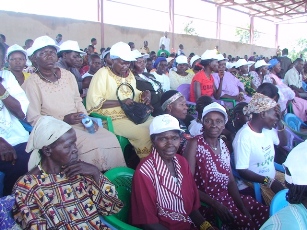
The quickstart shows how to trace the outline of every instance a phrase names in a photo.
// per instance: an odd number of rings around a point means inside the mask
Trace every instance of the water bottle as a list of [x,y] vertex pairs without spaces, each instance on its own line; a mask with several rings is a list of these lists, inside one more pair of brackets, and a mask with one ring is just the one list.
[[88,132],[92,134],[95,133],[95,129],[93,121],[87,116],[84,116],[83,120],[82,118],[82,124],[84,125]]

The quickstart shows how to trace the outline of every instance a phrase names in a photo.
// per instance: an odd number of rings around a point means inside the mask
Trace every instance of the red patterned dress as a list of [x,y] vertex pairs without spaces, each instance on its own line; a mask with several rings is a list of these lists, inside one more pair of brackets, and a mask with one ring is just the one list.
[[[240,195],[245,206],[252,218],[250,219],[239,210],[235,204],[233,199],[228,192],[228,186],[231,169],[230,162],[230,156],[229,151],[223,140],[220,140],[220,147],[221,151],[220,155],[216,155],[205,141],[202,135],[196,136],[198,144],[196,156],[196,165],[194,177],[198,188],[200,191],[204,192],[212,198],[228,208],[235,218],[234,222],[230,224],[223,224],[222,229],[259,229],[269,216],[269,212],[268,207],[261,204],[249,196]],[[214,214],[214,210],[210,207],[201,207],[202,214],[211,222],[214,223],[215,219]]]

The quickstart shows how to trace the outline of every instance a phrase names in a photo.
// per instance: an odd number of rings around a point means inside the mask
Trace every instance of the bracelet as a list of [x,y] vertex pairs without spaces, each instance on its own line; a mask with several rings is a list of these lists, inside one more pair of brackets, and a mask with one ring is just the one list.
[[212,226],[208,221],[204,221],[200,226],[200,230],[206,230],[212,227]]
[[0,95],[0,100],[3,100],[9,97],[9,95],[10,95],[8,91],[6,90],[4,94],[1,96]]
[[270,178],[267,176],[266,176],[263,181],[263,184],[266,185],[269,183]]
[[280,130],[276,130],[279,132],[281,132],[285,130],[285,126],[283,124],[283,128]]

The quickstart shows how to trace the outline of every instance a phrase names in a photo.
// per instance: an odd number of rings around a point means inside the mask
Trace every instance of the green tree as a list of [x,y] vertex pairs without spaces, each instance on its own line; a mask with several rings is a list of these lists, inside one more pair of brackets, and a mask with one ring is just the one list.
[[307,55],[307,39],[305,38],[299,38],[295,43],[292,49],[289,53],[289,56],[292,60],[293,61],[298,58],[302,55],[303,59],[306,59]]
[[187,23],[184,27],[184,33],[188,35],[197,35],[195,36],[199,35],[197,34],[195,29],[192,24],[193,24],[193,20],[191,20],[191,21]]
[[[239,28],[237,27],[235,32],[235,36],[237,37],[239,42],[244,43],[249,43],[250,39],[250,27],[248,24],[247,29]],[[256,30],[254,30],[254,42],[258,40],[260,36],[260,33]]]

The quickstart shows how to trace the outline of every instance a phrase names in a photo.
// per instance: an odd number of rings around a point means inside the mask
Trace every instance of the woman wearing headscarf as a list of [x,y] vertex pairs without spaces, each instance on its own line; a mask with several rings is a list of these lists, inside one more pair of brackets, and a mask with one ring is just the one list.
[[274,84],[279,90],[279,93],[280,97],[278,101],[281,107],[281,111],[285,110],[289,101],[292,101],[292,106],[294,114],[304,121],[307,121],[307,101],[301,98],[296,96],[295,92],[292,89],[282,82],[282,80],[277,76],[281,70],[281,66],[279,61],[277,59],[273,59],[269,61],[270,66],[269,67],[270,73],[268,76],[271,80],[270,82]]
[[31,75],[28,73],[24,72],[24,69],[26,65],[27,57],[27,52],[20,46],[16,44],[11,46],[10,46],[7,51],[7,59],[9,64],[9,68],[11,72],[12,72],[19,84],[20,85],[24,84],[22,83]]
[[109,229],[101,220],[100,216],[114,214],[120,211],[124,204],[117,197],[117,193],[113,184],[101,173],[97,167],[91,164],[78,160],[78,150],[76,144],[77,136],[73,128],[68,124],[49,116],[41,116],[34,127],[29,139],[27,146],[26,151],[32,154],[39,154],[41,159],[39,163],[34,165],[29,172],[17,181],[14,187],[15,201],[15,205],[13,209],[13,215],[16,222],[24,229]]
[[144,57],[146,55],[142,55],[138,50],[133,50],[132,52],[136,60],[132,65],[132,71],[135,77],[136,81],[136,86],[138,90],[143,91],[148,90],[151,94],[151,104],[153,108],[153,111],[151,115],[155,117],[155,116],[163,114],[160,101],[162,94],[163,93],[161,83],[157,81],[153,75],[146,72],[144,72],[146,64],[146,61]]
[[121,86],[118,91],[118,95],[121,101],[128,105],[135,101],[147,104],[150,104],[151,98],[150,92],[146,90],[142,92],[136,88],[136,80],[129,68],[132,61],[136,61],[132,52],[128,44],[122,42],[118,42],[111,47],[110,54],[112,61],[112,67],[101,68],[94,76],[90,84],[86,100],[86,106],[89,113],[94,112],[107,116],[111,116],[115,134],[128,138],[136,151],[137,155],[141,158],[145,157],[150,153],[151,145],[148,128],[153,117],[150,117],[143,123],[137,125],[128,119],[120,105],[116,95],[116,92],[118,88],[123,82],[131,85],[135,93],[135,97],[131,98],[133,94],[131,89],[124,85]]
[[170,71],[169,73],[170,85],[170,89],[175,90],[177,90],[178,87],[183,84],[190,84],[194,75],[194,73],[189,73],[185,72],[187,71],[189,66],[188,64],[187,57],[182,55],[176,58],[177,70],[178,71]]
[[190,92],[190,101],[195,102],[201,96],[205,95],[219,99],[221,95],[222,89],[222,85],[224,73],[219,73],[220,81],[219,87],[217,89],[214,83],[214,79],[212,75],[212,72],[217,72],[218,70],[218,66],[216,52],[213,50],[206,50],[202,55],[200,65],[202,65],[203,69],[196,74],[194,76],[191,83]]
[[[235,161],[235,166],[240,176],[245,180],[253,182],[257,182],[262,184],[263,196],[268,205],[274,194],[285,188],[276,178],[275,180],[276,173],[274,165],[274,158],[275,154],[274,145],[286,146],[287,142],[285,132],[285,128],[281,121],[281,113],[280,108],[276,101],[260,93],[255,93],[248,105],[242,112],[246,115],[252,115],[252,119],[238,131],[233,142],[234,155]],[[240,183],[239,189],[241,190],[249,188],[245,183]],[[275,125],[277,130],[275,130]]]
[[192,138],[187,127],[189,122],[186,120],[193,120],[193,116],[192,118],[188,113],[188,108],[186,104],[186,100],[184,96],[179,92],[175,90],[169,90],[162,95],[161,100],[161,106],[164,113],[168,114],[174,117],[178,120],[180,127],[184,132],[182,136],[180,147],[179,146],[178,153],[182,155],[182,150],[184,149],[186,142],[188,139]]
[[237,186],[236,182],[232,174],[230,163],[230,154],[226,145],[220,136],[227,122],[228,118],[225,108],[214,102],[204,108],[202,114],[203,133],[188,141],[184,154],[187,159],[198,188],[201,201],[210,206],[201,208],[203,214],[211,223],[215,221],[214,212],[221,218],[223,224],[222,229],[244,229],[257,230],[265,221],[269,215],[268,208],[259,203],[249,196],[240,195]]
[[[126,165],[124,159],[118,140],[114,134],[101,127],[95,126],[96,133],[92,134],[89,133],[81,122],[83,117],[88,114],[83,104],[78,90],[77,83],[73,75],[68,71],[64,69],[55,67],[55,63],[57,59],[56,53],[58,48],[55,44],[53,39],[47,36],[36,38],[32,47],[33,55],[33,59],[36,64],[37,71],[31,75],[28,79],[22,86],[25,91],[30,102],[29,108],[27,114],[27,121],[34,125],[41,116],[46,115],[52,116],[69,124],[74,128],[77,136],[77,146],[80,159],[93,164],[103,171],[115,167]],[[37,162],[37,156],[33,153],[30,158],[30,162],[34,163]]]
[[155,60],[154,65],[155,71],[151,71],[152,74],[154,75],[155,79],[161,83],[163,92],[170,90],[170,80],[168,76],[166,74],[168,70],[167,68],[168,66],[167,61],[165,57],[159,57]]
[[140,226],[143,229],[176,230],[183,229],[194,229],[192,225],[196,225],[200,230],[213,230],[211,226],[200,214],[198,210],[200,206],[198,192],[189,167],[187,161],[181,156],[176,154],[180,144],[180,134],[184,131],[180,129],[178,120],[170,115],[164,114],[154,118],[150,126],[150,134],[153,145],[152,151],[138,166],[134,174],[132,183],[131,208],[131,216],[132,224]]

